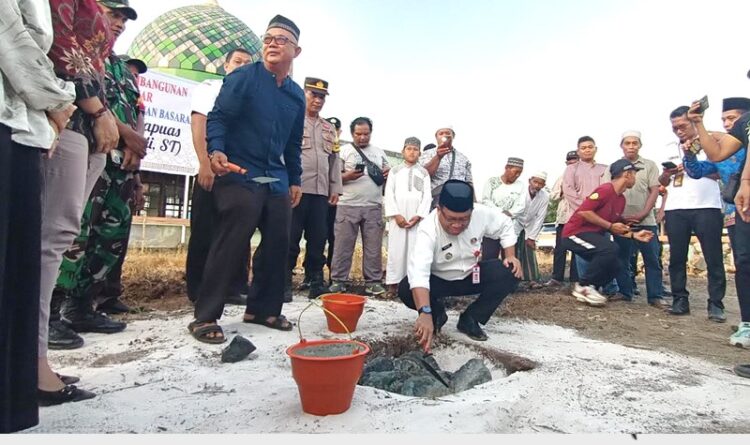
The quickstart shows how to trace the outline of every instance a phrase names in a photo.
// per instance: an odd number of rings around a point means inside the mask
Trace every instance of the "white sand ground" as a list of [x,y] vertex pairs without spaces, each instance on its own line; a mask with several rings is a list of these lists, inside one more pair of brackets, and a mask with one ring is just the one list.
[[[537,369],[508,376],[495,372],[495,380],[471,390],[436,400],[412,398],[365,387],[356,388],[351,408],[341,415],[318,417],[303,413],[285,349],[298,341],[297,331],[283,332],[241,323],[242,308],[229,307],[222,322],[229,339],[238,333],[250,339],[258,348],[247,360],[233,364],[221,364],[219,356],[223,346],[201,344],[188,335],[189,314],[169,314],[130,324],[125,332],[113,335],[87,334],[82,350],[50,353],[58,371],[83,377],[80,386],[100,394],[92,400],[41,409],[41,425],[32,433],[451,433],[528,433],[532,432],[599,433],[750,433],[750,381],[735,376],[730,370],[698,359],[662,352],[637,349],[583,338],[568,329],[494,317],[485,329],[491,339],[482,346],[505,350],[539,362]],[[355,335],[374,339],[411,333],[415,314],[397,302],[369,301]],[[323,312],[313,307],[301,319],[306,339],[337,337],[327,331]],[[460,346],[452,351],[435,351],[436,359],[447,369],[454,370],[472,354]],[[457,314],[452,312],[443,334],[463,343],[474,343],[455,329]],[[308,301],[300,296],[283,310],[290,320],[295,320]]]

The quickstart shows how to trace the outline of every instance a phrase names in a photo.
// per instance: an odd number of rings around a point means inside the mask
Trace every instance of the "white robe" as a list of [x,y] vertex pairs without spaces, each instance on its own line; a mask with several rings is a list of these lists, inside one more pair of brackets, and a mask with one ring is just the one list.
[[396,223],[394,216],[401,215],[408,221],[415,216],[419,216],[424,219],[428,216],[432,199],[429,173],[420,165],[409,166],[401,163],[390,171],[385,187],[384,205],[385,215],[388,220],[388,254],[385,284],[398,284],[406,275],[408,258],[412,251],[415,244],[418,224],[409,229],[400,228]]

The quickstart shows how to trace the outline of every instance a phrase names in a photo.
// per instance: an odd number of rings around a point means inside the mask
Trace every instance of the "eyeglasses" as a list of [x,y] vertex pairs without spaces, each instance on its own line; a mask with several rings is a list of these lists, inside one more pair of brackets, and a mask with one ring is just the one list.
[[439,208],[440,214],[445,220],[447,224],[452,225],[461,226],[465,226],[469,224],[471,220],[471,212],[469,215],[462,217],[450,217],[446,215],[442,208]]
[[282,35],[278,35],[274,36],[269,34],[263,36],[262,42],[267,45],[271,43],[273,40],[276,44],[280,46],[284,46],[290,42],[296,45],[295,41],[287,37]]

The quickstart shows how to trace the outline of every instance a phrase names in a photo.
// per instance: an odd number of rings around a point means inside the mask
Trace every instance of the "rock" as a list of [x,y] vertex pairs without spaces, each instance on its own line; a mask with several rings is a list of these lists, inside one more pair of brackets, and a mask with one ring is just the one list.
[[225,363],[232,363],[241,361],[248,357],[256,348],[254,344],[247,339],[240,335],[236,335],[231,342],[222,352],[221,361]]
[[361,377],[359,384],[363,386],[368,386],[392,392],[396,392],[400,391],[403,382],[409,378],[409,375],[401,371],[385,371],[381,372],[371,372],[364,375]]
[[447,395],[451,393],[451,390],[440,383],[433,376],[416,376],[408,378],[403,384],[400,393],[407,396],[420,397],[435,398]]
[[394,361],[394,366],[395,370],[399,370],[414,376],[428,374],[428,373],[420,363],[409,358],[399,358]]
[[481,359],[471,359],[458,370],[453,376],[451,383],[453,392],[459,392],[467,390],[477,385],[491,381],[492,377],[490,372]]
[[392,358],[384,357],[376,357],[367,363],[364,369],[363,374],[367,374],[371,372],[377,372],[394,371],[394,361]]

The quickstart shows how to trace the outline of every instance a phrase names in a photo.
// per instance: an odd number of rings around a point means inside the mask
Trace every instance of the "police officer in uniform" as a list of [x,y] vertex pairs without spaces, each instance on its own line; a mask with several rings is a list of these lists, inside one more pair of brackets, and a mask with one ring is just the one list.
[[291,273],[296,264],[300,250],[299,244],[304,231],[306,242],[305,274],[310,283],[309,298],[315,298],[326,291],[323,276],[323,267],[326,262],[324,254],[327,232],[329,207],[336,205],[342,191],[341,166],[338,152],[339,148],[338,138],[335,126],[320,116],[320,112],[324,105],[328,92],[328,82],[320,79],[307,77],[304,84],[306,103],[306,110],[302,148],[302,198],[300,204],[293,210],[290,241],[287,281],[287,289],[291,290]]

